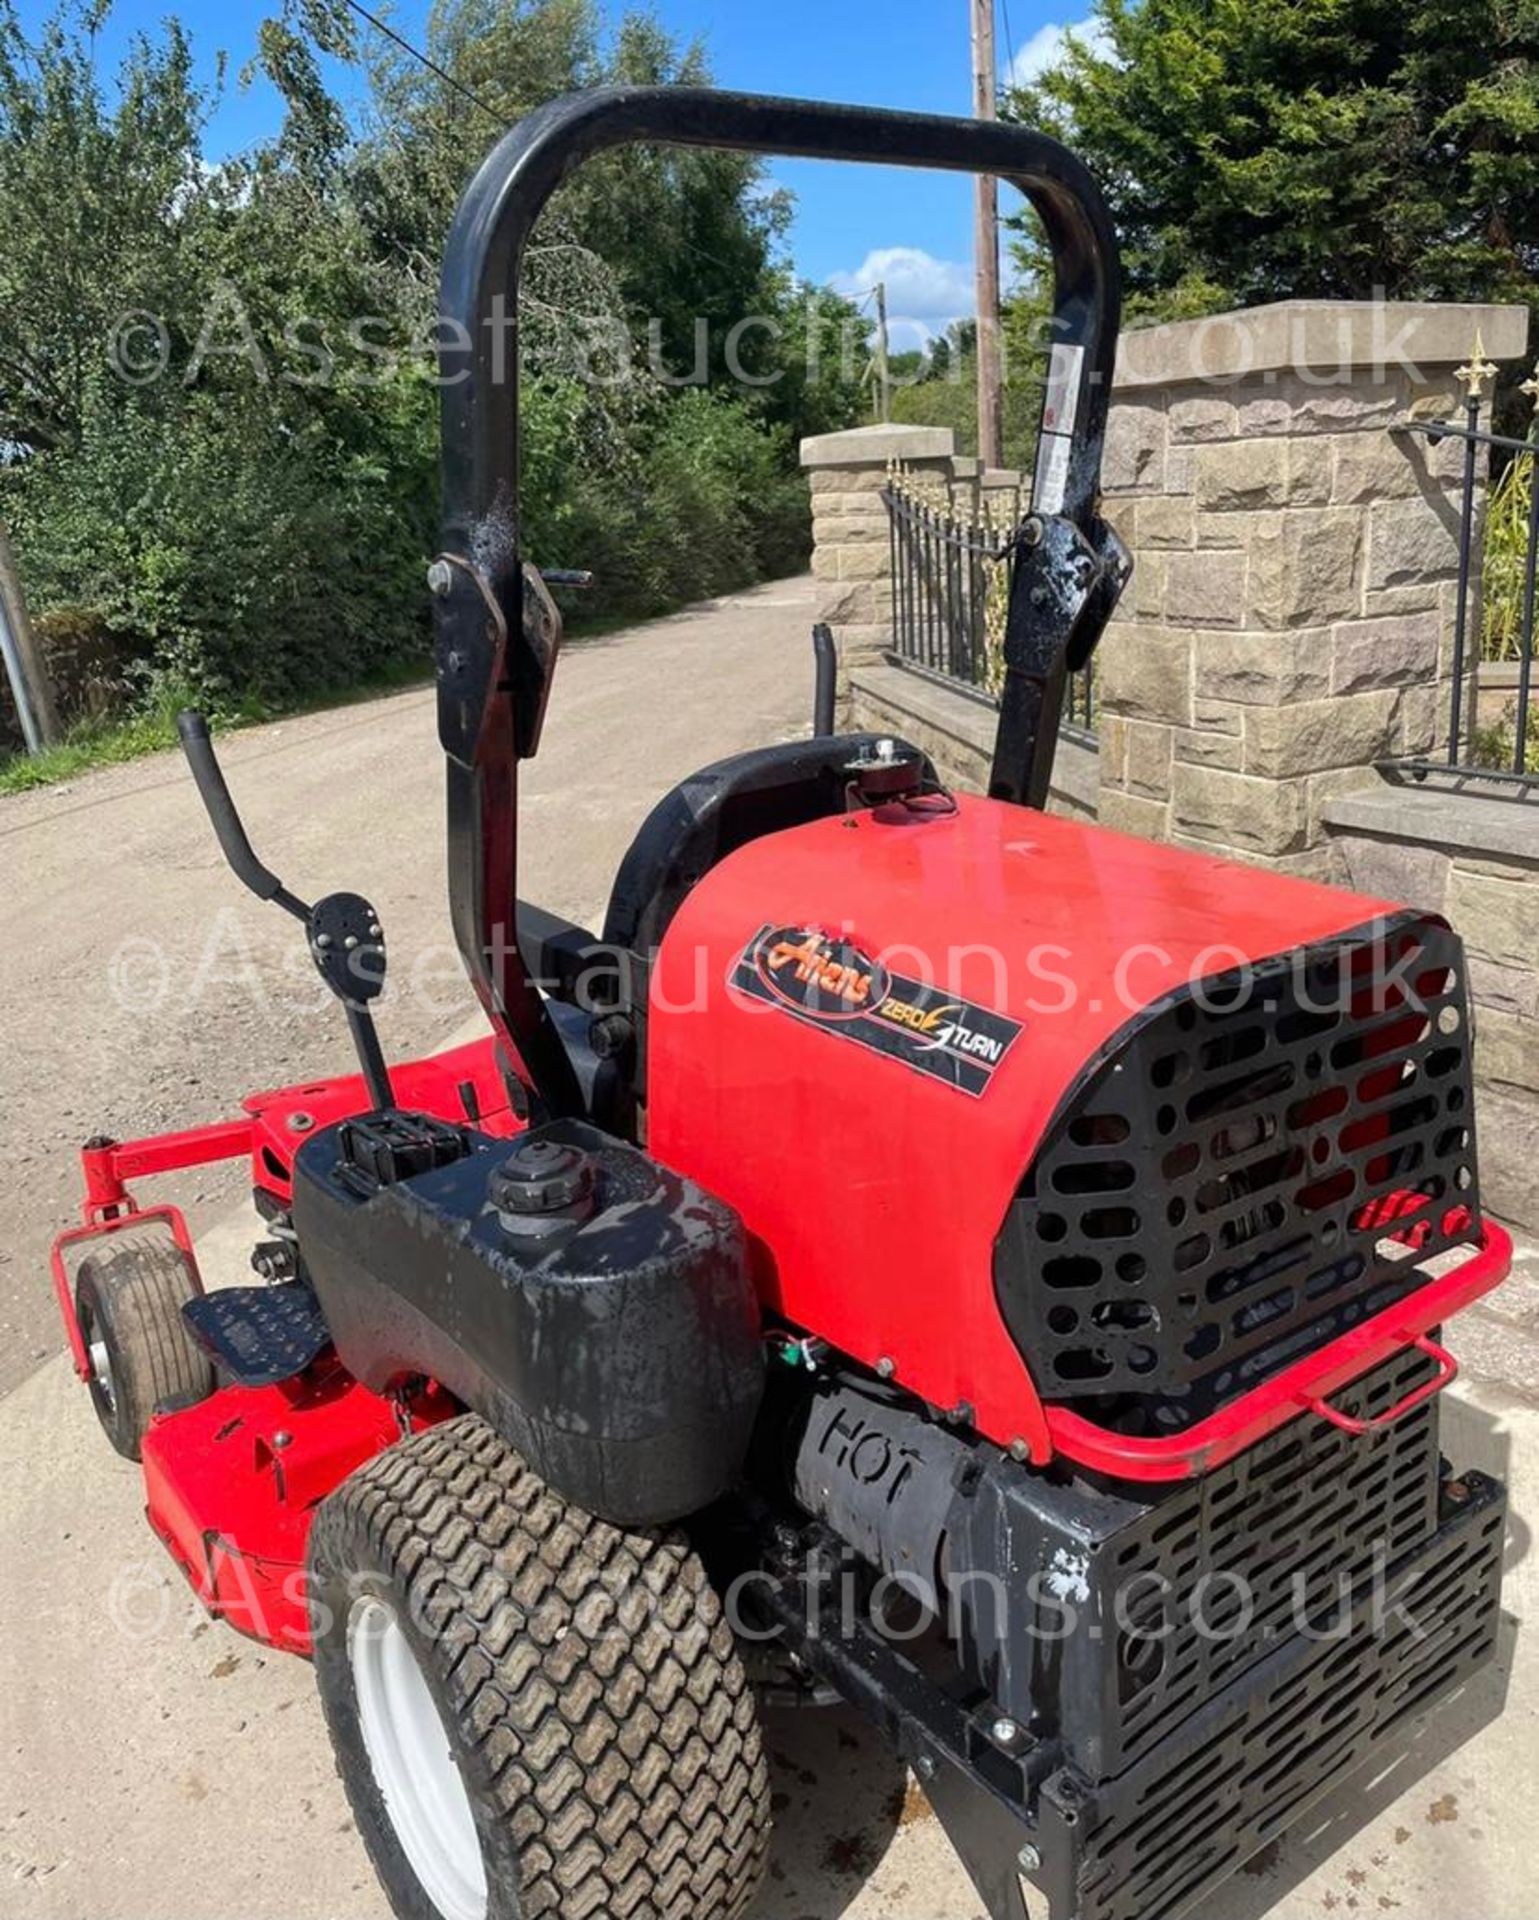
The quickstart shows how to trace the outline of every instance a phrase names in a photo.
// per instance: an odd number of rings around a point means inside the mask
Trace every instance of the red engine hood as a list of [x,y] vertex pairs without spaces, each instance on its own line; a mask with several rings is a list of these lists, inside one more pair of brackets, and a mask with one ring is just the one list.
[[969,1403],[981,1431],[1002,1445],[1021,1438],[1040,1460],[1049,1450],[1042,1407],[995,1305],[991,1251],[1007,1207],[1043,1132],[1080,1074],[1140,1010],[1179,986],[1355,928],[1395,908],[1388,903],[987,800],[962,798],[955,814],[903,826],[866,813],[816,822],[752,842],[715,867],[690,894],[665,937],[653,977],[648,1045],[649,1150],[737,1207],[756,1242],[764,1303],[867,1365],[889,1359],[901,1383],[941,1408]]

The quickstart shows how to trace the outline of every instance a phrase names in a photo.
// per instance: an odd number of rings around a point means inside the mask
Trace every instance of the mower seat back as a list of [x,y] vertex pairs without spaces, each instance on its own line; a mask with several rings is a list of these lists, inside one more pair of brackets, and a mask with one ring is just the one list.
[[604,926],[603,944],[648,957],[655,951],[681,903],[696,883],[724,857],[752,840],[846,810],[850,763],[884,737],[867,732],[806,739],[750,750],[705,767],[669,792],[648,815],[617,873]]

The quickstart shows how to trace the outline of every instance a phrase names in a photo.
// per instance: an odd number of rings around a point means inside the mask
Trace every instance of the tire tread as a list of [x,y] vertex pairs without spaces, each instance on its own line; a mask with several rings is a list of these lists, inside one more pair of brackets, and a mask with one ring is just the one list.
[[181,1307],[198,1293],[196,1278],[180,1248],[165,1241],[133,1240],[82,1261],[76,1291],[88,1281],[98,1301],[100,1330],[111,1337],[116,1417],[109,1434],[118,1450],[138,1459],[143,1435],[156,1408],[171,1401],[204,1399],[218,1383],[213,1363],[196,1344],[182,1317]]
[[[624,1531],[565,1504],[478,1416],[464,1415],[407,1439],[360,1469],[323,1503],[312,1530],[312,1569],[344,1571],[360,1558],[393,1568],[411,1614],[443,1651],[441,1677],[464,1743],[476,1753],[498,1817],[513,1835],[519,1866],[519,1920],[581,1920],[614,1914],[633,1920],[740,1920],[763,1879],[770,1827],[769,1784],[755,1698],[704,1567],[681,1533]],[[635,1630],[615,1618],[611,1595],[640,1587],[659,1599]]]

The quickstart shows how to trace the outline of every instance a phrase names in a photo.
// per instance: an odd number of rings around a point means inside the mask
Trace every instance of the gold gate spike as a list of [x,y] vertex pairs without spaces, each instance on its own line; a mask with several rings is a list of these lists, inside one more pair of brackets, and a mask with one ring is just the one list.
[[1468,401],[1478,404],[1482,397],[1484,385],[1496,376],[1498,369],[1493,363],[1486,359],[1481,330],[1477,329],[1474,351],[1470,363],[1455,370],[1455,378],[1466,384]]

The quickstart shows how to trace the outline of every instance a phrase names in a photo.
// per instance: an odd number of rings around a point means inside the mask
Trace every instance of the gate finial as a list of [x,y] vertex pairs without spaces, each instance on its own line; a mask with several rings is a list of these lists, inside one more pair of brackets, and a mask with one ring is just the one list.
[[1464,383],[1467,389],[1467,402],[1478,406],[1483,394],[1483,389],[1487,381],[1494,378],[1498,370],[1496,366],[1486,358],[1481,329],[1477,329],[1473,354],[1470,363],[1455,370],[1455,378]]

